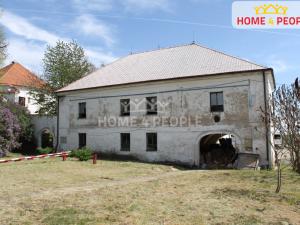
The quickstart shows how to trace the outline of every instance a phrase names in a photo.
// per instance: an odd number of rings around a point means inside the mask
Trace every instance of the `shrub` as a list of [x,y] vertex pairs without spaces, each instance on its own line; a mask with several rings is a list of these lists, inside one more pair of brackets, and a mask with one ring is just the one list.
[[39,154],[48,154],[54,151],[53,150],[53,149],[49,147],[45,147],[47,148],[37,148],[37,150],[36,148],[37,154],[41,155]]
[[74,157],[79,159],[81,161],[86,161],[90,159],[91,159],[93,153],[92,150],[87,147],[83,147],[83,148],[75,150],[72,150],[70,154],[69,155],[70,157]]
[[76,151],[79,151],[76,149],[72,150],[71,151],[68,155],[70,157],[76,157]]
[[8,154],[6,153],[11,151],[19,149],[23,143],[31,142],[33,135],[33,128],[31,123],[31,119],[30,115],[28,111],[25,107],[6,101],[0,96],[0,152],[2,156]]
[[33,127],[30,114],[27,108],[23,106],[14,103],[8,102],[6,102],[5,106],[10,109],[10,110],[17,118],[21,129],[20,138],[20,142],[27,141],[31,141],[31,140],[33,137]]
[[10,109],[2,105],[0,105],[0,150],[1,156],[4,156],[9,152],[16,148],[20,147],[19,139],[21,134],[21,129],[17,116],[12,113]]

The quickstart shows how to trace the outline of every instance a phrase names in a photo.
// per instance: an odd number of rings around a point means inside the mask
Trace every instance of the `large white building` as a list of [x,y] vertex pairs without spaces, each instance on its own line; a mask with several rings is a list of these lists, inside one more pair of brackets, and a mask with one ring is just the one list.
[[191,44],[128,55],[59,90],[58,138],[59,148],[65,150],[78,148],[86,145],[96,151],[125,155],[130,155],[145,161],[172,162],[194,166],[198,166],[206,164],[222,164],[231,162],[232,149],[240,153],[249,153],[258,154],[260,165],[271,165],[273,157],[271,146],[272,138],[269,134],[269,128],[261,120],[260,109],[265,107],[267,103],[267,96],[273,91],[275,84],[273,70],[196,44]]

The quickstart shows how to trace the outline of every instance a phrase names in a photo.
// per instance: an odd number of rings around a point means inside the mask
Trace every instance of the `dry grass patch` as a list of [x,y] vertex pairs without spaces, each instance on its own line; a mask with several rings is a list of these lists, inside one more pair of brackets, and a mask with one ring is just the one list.
[[50,159],[37,161],[0,165],[1,175],[0,193],[4,193],[0,201],[1,210],[0,215],[0,224],[107,224],[189,224],[193,225],[198,224],[279,224],[283,223],[300,224],[300,208],[299,204],[300,196],[300,177],[290,171],[285,171],[283,189],[279,195],[274,194],[276,177],[274,171],[213,171],[179,170],[168,166],[130,162],[102,161],[95,165],[90,162],[83,162],[71,161],[63,162],[58,159]]

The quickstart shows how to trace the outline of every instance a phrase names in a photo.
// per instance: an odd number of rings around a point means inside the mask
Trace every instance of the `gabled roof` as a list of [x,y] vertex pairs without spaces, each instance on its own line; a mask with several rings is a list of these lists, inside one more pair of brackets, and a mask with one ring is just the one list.
[[57,91],[58,92],[109,86],[133,83],[181,78],[196,76],[211,75],[243,71],[263,70],[268,68],[219,52],[196,44],[191,44],[182,46],[160,49],[141,53],[133,54],[127,56],[119,59],[114,62],[103,67]]
[[46,84],[45,83],[45,82],[39,78],[34,74],[30,71],[20,64],[15,62],[12,62],[12,63],[0,69],[0,85],[18,86],[29,87],[39,88]]

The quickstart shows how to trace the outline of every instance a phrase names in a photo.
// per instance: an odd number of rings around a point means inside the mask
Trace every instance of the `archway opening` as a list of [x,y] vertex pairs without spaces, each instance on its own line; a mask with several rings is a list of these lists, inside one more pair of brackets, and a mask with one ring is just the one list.
[[233,164],[237,157],[238,150],[237,145],[238,140],[236,136],[230,133],[226,134],[222,133],[217,133],[213,134],[210,134],[203,137],[200,141],[200,166],[203,168],[213,169],[222,168],[230,168]]
[[41,147],[44,148],[48,147],[53,148],[53,139],[54,141],[53,135],[50,130],[46,129],[42,131],[41,136]]

